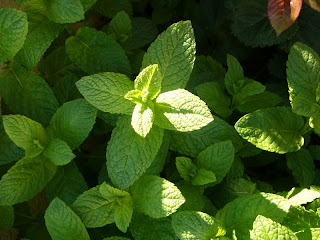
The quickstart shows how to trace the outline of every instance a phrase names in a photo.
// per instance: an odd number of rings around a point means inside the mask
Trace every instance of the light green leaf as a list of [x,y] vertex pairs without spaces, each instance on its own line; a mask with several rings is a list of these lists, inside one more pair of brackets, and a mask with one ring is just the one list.
[[124,11],[120,11],[115,15],[109,24],[107,32],[109,36],[110,36],[115,40],[120,43],[126,42],[131,35],[132,30],[131,21],[129,15]]
[[[146,99],[146,97],[144,98],[143,93],[139,90],[138,90],[135,89],[130,91],[125,94],[124,98],[130,101],[135,104],[142,104],[144,103],[142,99],[144,99],[142,98]],[[132,111],[130,108],[131,111],[130,114]]]
[[317,134],[318,135],[320,135],[320,117],[312,117],[310,118],[309,119],[309,126],[312,128],[313,132]]
[[145,104],[137,104],[134,109],[132,116],[131,124],[136,133],[140,135],[141,137],[145,138],[150,131],[152,127],[154,118],[154,111],[153,104],[150,100]]
[[53,177],[56,171],[56,166],[47,159],[40,155],[34,158],[24,158],[20,160],[12,167],[9,170],[6,174],[2,176],[0,183],[0,205],[12,205],[26,201],[30,199],[43,189],[46,185]]
[[50,139],[58,138],[66,142],[72,150],[76,149],[88,136],[95,122],[97,111],[98,110],[91,106],[88,102],[83,99],[79,99],[66,103],[60,107],[52,118],[50,125],[46,130],[47,134],[52,138]]
[[2,117],[3,121],[4,128],[10,139],[19,147],[24,148],[26,157],[34,157],[40,154],[44,149],[47,143],[46,135],[44,129],[41,124],[21,115],[6,115]]
[[76,214],[75,212],[62,201],[58,198],[55,198],[50,204],[46,212],[44,217],[45,219],[45,223],[49,233],[53,240],[59,240],[64,239],[77,240],[81,239],[86,240],[91,240],[86,229],[80,218]]
[[250,230],[250,236],[252,240],[265,240],[269,239],[276,240],[298,240],[298,237],[288,228],[284,226],[283,226],[279,223],[272,220],[261,215],[258,215],[253,224],[253,230]]
[[200,168],[197,172],[196,176],[192,179],[192,184],[195,185],[203,185],[216,182],[217,180],[216,176],[212,171],[202,168]]
[[157,240],[176,240],[177,238],[171,225],[171,218],[169,217],[155,219],[142,214],[136,214],[136,212],[133,216],[132,221],[130,225],[130,231],[132,234],[135,240],[144,240],[148,239]]
[[50,141],[46,147],[43,153],[44,156],[50,159],[55,165],[59,166],[68,164],[72,159],[76,157],[73,153],[69,146],[68,146],[66,142],[62,141],[61,139],[55,138]]
[[195,91],[196,91],[198,96],[205,101],[212,111],[213,111],[218,115],[224,118],[225,118],[229,117],[232,113],[232,109],[230,108],[231,104],[231,99],[226,93],[224,88],[222,84],[218,82],[206,82],[195,87]]
[[217,213],[216,218],[220,220],[227,231],[228,236],[232,236],[232,232],[235,231],[238,240],[246,240],[250,239],[250,231],[252,228],[253,223],[256,217],[259,215],[269,218],[277,222],[281,222],[287,214],[290,207],[290,203],[284,198],[280,196],[273,194],[260,193],[256,194],[250,195],[240,198],[238,198],[227,204]]
[[179,131],[184,132],[192,131],[197,130],[207,125],[214,120],[212,115],[205,102],[203,102],[200,98],[184,89],[179,89],[163,93],[162,93],[156,98],[155,109],[155,123],[161,127],[166,129]]
[[144,175],[137,181],[131,186],[131,190],[134,206],[135,209],[148,215],[154,218],[159,218],[168,216],[177,211],[177,210],[185,201],[185,199],[182,195],[178,188],[172,183],[163,178],[155,176],[149,175]]
[[300,131],[304,124],[303,118],[291,112],[291,110],[285,107],[275,107],[273,108],[262,109],[246,115],[239,119],[235,126],[235,128],[243,138],[257,147],[267,151],[283,154],[284,153],[297,151],[304,145],[304,139]]
[[282,223],[284,225],[295,231],[299,231],[303,229],[315,228],[319,228],[320,226],[320,217],[315,211],[311,210],[306,210],[304,207],[300,206],[292,206],[289,211],[285,219]]
[[0,208],[0,217],[1,215],[0,222],[0,235],[1,233],[2,232],[6,232],[10,230],[14,223],[14,210],[13,206],[7,206],[1,205]]
[[114,220],[116,225],[122,232],[126,232],[131,220],[133,211],[133,204],[130,195],[126,197],[124,197],[119,199],[117,203],[119,203],[114,206],[115,207],[114,216]]
[[112,207],[112,200],[105,197],[100,190],[101,185],[100,185],[86,191],[79,196],[74,202],[71,206],[75,213],[79,216],[86,227],[91,228],[102,227],[106,225],[114,222],[114,210]]
[[135,80],[134,85],[135,85],[135,89],[140,90],[143,94],[144,96],[146,93],[146,98],[152,100],[157,97],[161,90],[161,80],[162,80],[160,71],[157,64],[155,64],[147,67],[142,70],[139,74]]
[[256,81],[251,79],[245,78],[245,84],[233,97],[233,102],[241,102],[247,97],[254,95],[260,94],[264,92],[266,88],[264,85],[259,82]]
[[177,157],[176,160],[176,166],[178,171],[183,179],[190,182],[195,176],[198,170],[198,169],[195,164],[194,165],[192,161],[190,158],[184,157]]
[[229,94],[234,95],[240,91],[243,87],[245,83],[244,75],[243,70],[240,64],[236,58],[231,55],[228,54],[227,56],[227,60],[228,70],[225,76],[225,81],[226,89],[228,90]]
[[57,172],[51,181],[47,184],[46,189],[47,196],[49,201],[52,201],[55,197],[59,197],[62,200],[68,205],[72,204],[78,196],[88,189],[87,183],[86,182],[74,161],[73,161],[66,165],[61,167],[57,169]]
[[130,121],[130,117],[124,116],[118,119],[117,127],[113,131],[107,149],[107,162],[108,174],[111,180],[118,188],[123,189],[128,187],[144,173],[151,164],[161,146],[164,130],[154,125],[148,135],[144,138],[137,134],[132,127]]
[[102,72],[115,72],[122,73],[128,75],[131,73],[129,61],[124,51],[119,44],[103,32],[95,30],[96,29],[85,27],[80,28],[75,36],[72,36],[66,40],[66,51],[71,60],[80,68],[86,72],[92,74]]
[[109,200],[110,201],[114,201],[118,199],[119,198],[126,197],[130,197],[130,194],[128,192],[121,190],[120,190],[109,185],[110,184],[102,183],[100,187],[100,192],[104,198]]
[[294,188],[294,193],[293,197],[292,194],[289,199],[290,204],[295,206],[298,205],[302,205],[313,201],[318,198],[320,198],[320,192],[318,189],[314,188],[313,190],[312,186],[310,189],[300,189]]
[[50,1],[45,1],[44,3],[46,7],[46,13],[48,17],[48,18],[57,23],[72,23],[77,22],[84,19],[84,10],[80,0],[48,0]]
[[45,81],[40,77],[33,72],[29,71],[17,64],[13,63],[8,71],[3,72],[0,76],[0,89],[4,102],[9,106],[13,113],[21,114],[26,116],[46,126],[47,126],[51,118],[56,111],[58,107],[58,103],[51,89]]
[[291,171],[296,181],[299,183],[300,187],[309,187],[312,183],[315,176],[315,165],[314,165],[312,157],[308,150],[307,150],[303,148],[296,152],[288,153],[286,154],[287,164],[288,167]]
[[28,15],[28,33],[24,44],[22,48],[15,57],[15,61],[19,63],[29,69],[33,68],[40,60],[55,38],[61,33],[65,26],[50,21],[44,16],[38,13],[39,12],[34,13],[30,12]]
[[172,25],[165,31],[157,37],[157,38],[150,46],[144,57],[142,64],[142,69],[152,64],[158,64],[162,77],[162,86],[161,91],[165,92],[185,87],[192,71],[195,59],[195,40],[192,26],[190,21],[181,21]]
[[293,108],[293,112],[296,112],[297,114],[309,117],[316,116],[320,116],[320,108],[316,100],[316,93],[320,79],[320,59],[318,54],[306,45],[298,42],[291,48],[288,58],[287,65],[287,77],[291,104]]
[[213,144],[201,152],[198,156],[195,162],[198,167],[201,168],[212,171],[216,178],[216,182],[215,180],[214,184],[219,184],[226,175],[232,165],[234,158],[234,148],[232,143],[229,139],[228,141],[225,141]]
[[21,49],[25,41],[28,30],[28,26],[27,17],[26,13],[16,9],[12,8],[0,8],[0,20],[1,24],[0,29],[0,62],[5,62],[9,60],[15,56],[17,52]]
[[171,139],[170,144],[170,149],[184,155],[195,157],[202,151],[211,145],[215,143],[227,140],[231,140],[235,148],[235,151],[239,150],[242,146],[242,139],[238,134],[233,127],[226,122],[215,116],[213,121],[206,126],[198,130],[193,131],[189,132],[185,132],[169,131]]
[[190,211],[183,211],[177,213],[172,216],[172,225],[175,232],[179,239],[184,240],[208,240],[213,239],[217,237],[222,236],[226,233],[220,222],[216,219],[207,214],[202,212]]
[[119,113],[131,115],[134,107],[134,104],[129,101],[124,97],[128,92],[134,88],[134,84],[129,78],[122,74],[118,73],[113,73],[109,72],[107,73],[101,73],[81,78],[76,84],[76,85],[80,92],[85,98],[89,103],[96,107],[100,110],[104,112],[115,113]]

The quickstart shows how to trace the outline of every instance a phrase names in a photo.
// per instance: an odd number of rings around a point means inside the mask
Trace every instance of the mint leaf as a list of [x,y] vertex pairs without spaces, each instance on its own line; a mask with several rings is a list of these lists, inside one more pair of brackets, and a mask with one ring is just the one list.
[[288,153],[286,154],[287,164],[288,167],[291,171],[296,181],[299,183],[300,187],[310,187],[314,179],[315,175],[315,165],[314,165],[312,157],[308,150],[307,150],[303,148],[296,152]]
[[86,229],[80,218],[74,213],[70,207],[69,207],[62,201],[58,198],[55,198],[50,204],[46,212],[44,217],[45,219],[45,223],[49,233],[53,240],[66,239],[74,240],[78,239],[89,240],[90,238]]
[[47,196],[49,201],[52,201],[55,197],[59,197],[62,200],[68,205],[72,204],[78,196],[88,189],[87,183],[86,182],[74,161],[73,161],[68,164],[57,169],[56,173],[52,180],[47,184],[46,189]]
[[285,219],[282,223],[286,226],[293,230],[298,231],[303,230],[301,229],[318,228],[320,227],[320,218],[319,214],[312,210],[306,210],[304,207],[300,206],[292,206],[289,211]]
[[20,160],[12,167],[9,170],[6,174],[2,176],[0,183],[0,205],[12,205],[26,201],[30,199],[43,189],[46,185],[53,177],[56,171],[56,167],[47,159],[43,158],[41,155],[33,158],[24,158]]
[[132,119],[131,124],[136,133],[140,135],[141,137],[145,138],[150,131],[152,127],[154,118],[154,114],[153,103],[149,101],[145,104],[137,104],[134,109],[132,116]]
[[85,226],[91,228],[102,227],[106,225],[114,222],[114,210],[112,207],[112,201],[104,197],[104,195],[100,191],[101,184],[86,191],[79,196],[72,205],[72,208],[76,214],[80,217]]
[[131,190],[134,206],[134,208],[154,218],[159,218],[168,216],[177,211],[177,210],[185,201],[185,200],[178,188],[172,183],[163,178],[155,176],[149,175],[144,175],[131,186],[130,190]]
[[184,132],[170,131],[170,135],[171,139],[170,144],[170,149],[178,152],[181,154],[190,156],[195,157],[203,150],[215,143],[227,140],[231,140],[234,146],[236,151],[240,149],[242,145],[242,141],[241,138],[232,126],[231,126],[226,122],[215,116],[213,121],[206,126],[198,130],[193,131],[189,132]]
[[96,2],[98,0],[80,0],[83,7],[84,12],[85,12],[91,8]]
[[272,220],[261,215],[258,215],[253,224],[253,230],[250,231],[250,235],[251,239],[258,240],[272,239],[277,240],[275,239],[292,240],[298,240],[298,237],[288,228],[284,226],[283,226],[279,223]]
[[14,208],[11,206],[0,206],[0,216],[1,214],[0,223],[0,232],[6,232],[10,230],[14,223]]
[[126,12],[130,15],[132,15],[133,10],[132,9],[132,5],[130,1],[131,0],[104,0],[102,1],[98,0],[95,6],[95,10],[99,12],[102,15],[108,18],[113,18],[118,12],[122,11],[122,10]]
[[202,211],[205,205],[205,199],[203,195],[204,189],[204,188],[197,186],[195,186],[188,182],[184,181],[180,181],[176,183],[176,185],[184,197],[185,201],[177,211],[177,212],[186,211]]
[[144,138],[137,134],[132,128],[129,117],[124,116],[118,119],[117,127],[113,130],[110,141],[107,148],[107,163],[108,173],[111,180],[118,188],[123,189],[127,188],[143,174],[151,164],[157,153],[160,148],[162,142],[164,131],[155,125],[146,137]]
[[196,159],[195,164],[200,168],[204,168],[204,169],[212,171],[216,178],[216,180],[213,184],[217,184],[221,182],[222,180],[226,175],[232,165],[234,158],[234,148],[231,141],[229,141],[231,140],[227,141],[216,143],[210,146],[201,152],[200,153]]
[[2,117],[3,121],[4,128],[6,132],[12,141],[19,147],[24,148],[26,157],[34,157],[38,155],[43,151],[45,147],[47,142],[46,135],[44,129],[42,125],[26,117],[21,115],[7,115]]
[[304,124],[303,118],[291,112],[291,110],[285,107],[275,107],[273,108],[262,109],[246,115],[239,119],[235,126],[235,128],[243,138],[257,147],[267,151],[274,152],[282,154],[288,152],[293,152],[298,150],[304,145],[304,139],[301,134],[300,131]]
[[160,71],[157,64],[155,64],[147,67],[142,70],[139,74],[135,80],[134,85],[135,85],[135,89],[139,90],[143,93],[143,97],[146,94],[147,99],[153,100],[160,93],[161,87],[161,80],[162,80]]
[[231,99],[226,93],[224,88],[222,84],[218,82],[206,82],[195,87],[195,91],[196,91],[198,96],[205,101],[209,108],[213,111],[218,115],[224,118],[225,118],[229,117],[232,113],[231,104]]
[[66,142],[72,150],[76,149],[88,136],[95,122],[97,110],[91,106],[88,102],[83,99],[79,99],[66,103],[60,107],[52,118],[49,126],[46,130],[47,134],[51,139],[58,138]]
[[212,171],[202,168],[200,168],[197,172],[196,176],[192,179],[192,184],[195,185],[203,185],[216,182],[217,180],[216,176]]
[[165,31],[157,37],[157,38],[150,46],[143,59],[142,68],[144,68],[152,64],[158,64],[162,77],[162,86],[161,91],[165,92],[185,87],[189,79],[195,60],[195,40],[192,26],[190,21],[182,21],[172,25]]
[[102,239],[104,240],[131,240],[129,238],[114,236],[112,237]]
[[291,104],[293,108],[293,112],[303,116],[312,117],[320,116],[320,107],[317,102],[316,98],[318,86],[318,84],[320,81],[320,60],[319,55],[306,45],[298,42],[291,49],[288,57],[287,68],[287,76],[290,98]]
[[[39,12],[34,13],[30,12],[28,15],[28,33],[24,44],[22,48],[15,57],[15,61],[19,63],[29,69],[34,67],[38,63],[45,52],[50,46],[54,39],[61,33],[65,26],[50,21],[44,16],[38,13]],[[37,44],[33,43],[37,42]]]
[[131,115],[134,107],[133,103],[124,98],[124,97],[129,91],[133,89],[134,85],[130,79],[124,75],[119,73],[113,73],[109,72],[107,73],[101,73],[81,78],[76,84],[76,85],[80,92],[85,98],[89,103],[96,107],[100,110],[104,112],[115,113],[119,113]]
[[253,223],[258,214],[271,219],[274,221],[279,222],[283,221],[290,208],[290,204],[287,200],[280,196],[273,194],[259,193],[257,194],[249,195],[244,197],[235,199],[227,204],[220,210],[218,212],[215,218],[221,221],[223,225],[227,230],[227,234],[232,235],[232,231],[235,231],[238,240],[245,240],[250,239],[250,231],[252,228]]
[[264,92],[266,88],[264,85],[259,82],[252,79],[246,78],[245,79],[245,83],[243,87],[235,94],[233,98],[233,102],[240,102],[247,97],[254,95],[260,94]]
[[244,75],[242,67],[236,58],[231,55],[228,54],[227,56],[227,60],[228,70],[225,76],[224,82],[225,80],[226,89],[228,90],[229,94],[234,95],[239,92],[244,85],[245,82]]
[[0,29],[0,62],[5,62],[9,60],[14,57],[17,52],[21,49],[23,45],[27,35],[28,29],[27,15],[23,12],[19,10],[12,8],[0,8],[0,20],[1,24]]
[[214,119],[205,103],[198,97],[194,95],[186,90],[182,89],[178,89],[168,92],[162,93],[156,98],[155,109],[155,123],[161,127],[166,129],[179,131],[186,132],[190,131],[197,130],[207,125],[214,120]]
[[193,239],[202,240],[209,240],[224,235],[225,231],[218,220],[205,213],[201,212],[191,211],[185,211],[176,213],[172,217],[172,225],[175,232],[179,239],[184,240],[189,240]]
[[320,198],[320,191],[316,188],[312,188],[312,187],[309,189],[305,189],[293,188],[290,192],[292,191],[294,193],[289,196],[289,201],[293,206],[302,205],[311,202],[313,202],[315,199]]
[[197,166],[194,164],[193,163],[191,159],[186,157],[177,157],[176,160],[176,166],[179,173],[183,179],[190,182],[195,176],[198,170]]
[[84,19],[84,10],[80,0],[48,0],[50,1],[45,1],[46,11],[48,18],[57,23],[73,23]]
[[110,36],[115,40],[120,43],[126,42],[131,35],[132,29],[131,22],[130,18],[126,12],[122,11],[120,11],[115,15],[111,21],[108,26],[108,30],[107,31],[109,36]]
[[[58,103],[52,91],[46,82],[40,77],[33,72],[29,71],[14,62],[11,66],[10,70],[3,72],[0,76],[0,90],[5,103],[10,106],[12,112],[24,115],[34,120],[39,122],[45,126],[47,126],[52,116],[56,111],[58,107]],[[38,109],[35,112],[34,109]]]
[[132,103],[137,104],[142,104],[144,103],[142,99],[147,100],[147,94],[144,95],[142,92],[142,91],[134,89],[135,90],[132,90],[128,92],[127,93],[124,97],[126,99],[131,101]]
[[69,146],[68,147],[67,143],[57,138],[50,140],[43,153],[44,156],[50,159],[50,161],[54,163],[55,165],[59,166],[68,164],[72,159],[76,157],[73,153]]
[[72,36],[66,40],[66,51],[71,60],[80,68],[87,73],[92,74],[102,72],[117,72],[125,74],[130,76],[130,65],[128,59],[120,45],[107,35],[103,32],[95,30],[96,29],[85,27],[81,27],[75,36]]

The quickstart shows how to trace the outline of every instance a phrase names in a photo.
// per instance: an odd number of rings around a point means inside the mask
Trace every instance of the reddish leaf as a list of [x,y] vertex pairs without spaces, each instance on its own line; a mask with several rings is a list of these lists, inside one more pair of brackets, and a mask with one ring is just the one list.
[[305,0],[305,4],[306,3],[312,8],[315,10],[320,12],[320,0]]
[[275,31],[276,31],[277,35],[279,35],[285,30],[291,26],[296,20],[299,15],[302,5],[303,0],[269,0],[268,3],[268,17],[271,24]]

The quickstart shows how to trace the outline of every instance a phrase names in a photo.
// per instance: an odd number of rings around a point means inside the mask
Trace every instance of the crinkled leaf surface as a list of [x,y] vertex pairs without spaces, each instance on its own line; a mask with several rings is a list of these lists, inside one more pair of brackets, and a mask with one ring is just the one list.
[[44,156],[50,159],[55,165],[59,166],[68,164],[75,156],[70,148],[67,143],[61,140],[62,139],[55,138],[50,141],[46,147],[43,153]]

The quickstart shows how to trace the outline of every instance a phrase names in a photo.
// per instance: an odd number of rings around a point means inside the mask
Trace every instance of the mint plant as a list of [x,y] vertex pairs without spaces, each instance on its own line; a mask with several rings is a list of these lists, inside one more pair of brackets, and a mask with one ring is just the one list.
[[319,187],[320,131],[319,115],[320,47],[318,39],[320,28],[319,1],[215,0],[189,1],[121,0],[9,0],[0,3],[0,239],[25,239],[62,240],[66,239],[117,240],[177,240],[320,239]]

